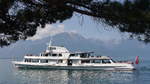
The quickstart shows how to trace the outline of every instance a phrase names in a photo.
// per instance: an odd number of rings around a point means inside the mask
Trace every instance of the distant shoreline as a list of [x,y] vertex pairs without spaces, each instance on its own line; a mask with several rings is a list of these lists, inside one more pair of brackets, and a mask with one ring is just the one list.
[[0,60],[5,59],[13,60],[15,59],[19,60],[17,59],[22,59],[20,58],[0,58]]

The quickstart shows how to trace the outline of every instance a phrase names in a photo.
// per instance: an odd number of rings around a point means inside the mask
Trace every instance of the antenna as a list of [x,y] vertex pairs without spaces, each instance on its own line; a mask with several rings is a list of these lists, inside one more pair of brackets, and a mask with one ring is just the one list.
[[48,45],[46,50],[49,50],[49,47],[52,46],[52,36],[50,36],[50,40],[49,43],[46,44]]
[[52,44],[52,37],[51,35],[50,40],[48,45],[51,46]]

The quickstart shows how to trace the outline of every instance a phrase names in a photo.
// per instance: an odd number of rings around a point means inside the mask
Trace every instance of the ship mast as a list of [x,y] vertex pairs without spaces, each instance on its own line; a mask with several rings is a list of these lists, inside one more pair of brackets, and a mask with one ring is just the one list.
[[46,50],[48,52],[49,51],[49,47],[53,46],[52,45],[52,37],[51,35],[49,43],[47,44],[48,46]]
[[48,46],[51,46],[52,44],[52,37],[51,35],[50,40]]

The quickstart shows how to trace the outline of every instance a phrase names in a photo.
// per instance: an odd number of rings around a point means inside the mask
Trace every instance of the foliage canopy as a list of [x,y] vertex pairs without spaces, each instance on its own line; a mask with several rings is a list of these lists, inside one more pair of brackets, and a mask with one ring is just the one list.
[[0,0],[0,45],[1,47],[12,43],[15,42],[20,39],[25,39],[34,35],[35,35],[38,26],[40,26],[44,28],[45,24],[50,24],[58,22],[62,22],[67,19],[71,18],[75,12],[81,14],[85,15],[90,16],[96,20],[96,21],[100,21],[113,27],[118,29],[122,32],[126,32],[130,33],[133,38],[137,38],[138,40],[143,41],[146,43],[150,42],[150,0],[98,0]]

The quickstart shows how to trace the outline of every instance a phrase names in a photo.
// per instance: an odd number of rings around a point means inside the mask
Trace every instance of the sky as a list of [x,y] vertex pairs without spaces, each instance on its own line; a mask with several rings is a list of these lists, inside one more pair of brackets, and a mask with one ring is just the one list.
[[75,14],[73,18],[70,19],[63,22],[64,28],[65,26],[65,31],[72,31],[76,32],[80,34],[86,38],[94,38],[102,40],[107,41],[111,40],[120,41],[124,39],[127,39],[129,37],[127,33],[123,33],[119,32],[120,31],[116,29],[118,28],[115,29],[108,25],[101,22],[97,22],[92,19],[91,17],[87,16],[80,16],[77,14]]
[[127,35],[128,34],[122,33],[121,33],[117,30],[116,30],[105,24],[95,22],[91,17],[86,16],[82,16],[78,14],[74,14],[74,16],[70,19],[67,20],[62,23],[51,24],[47,24],[45,28],[43,29],[42,30],[39,26],[36,34],[36,35],[30,38],[27,39],[30,40],[40,39],[53,35],[64,32],[72,32],[77,33],[85,37],[86,38],[93,38],[102,40],[107,42],[107,41],[111,40],[115,40],[115,42],[118,42],[122,40],[122,39],[126,39]]

